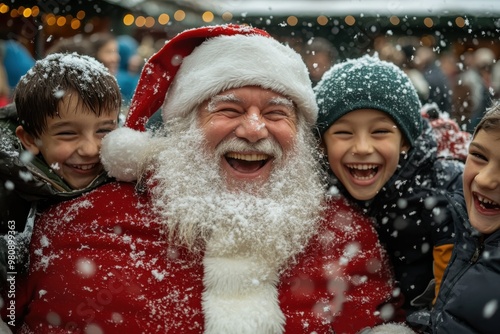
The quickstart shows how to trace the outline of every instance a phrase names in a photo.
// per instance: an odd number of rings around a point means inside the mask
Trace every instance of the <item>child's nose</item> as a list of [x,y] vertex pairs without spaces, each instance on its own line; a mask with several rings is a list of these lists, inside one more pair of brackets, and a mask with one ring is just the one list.
[[489,166],[483,169],[482,169],[480,173],[475,177],[475,181],[481,188],[493,190],[497,188],[500,184],[500,176],[496,167],[493,168]]
[[94,156],[99,155],[101,141],[99,138],[95,138],[91,137],[93,138],[85,138],[80,141],[79,150],[78,148],[78,153],[83,156]]
[[364,136],[358,136],[358,138],[356,138],[355,144],[353,147],[353,153],[358,154],[368,154],[373,153],[373,147],[370,140]]

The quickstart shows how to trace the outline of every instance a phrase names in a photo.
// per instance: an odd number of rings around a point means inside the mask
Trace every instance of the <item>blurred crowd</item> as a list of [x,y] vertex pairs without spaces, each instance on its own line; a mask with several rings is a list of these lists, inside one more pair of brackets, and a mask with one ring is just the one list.
[[[474,128],[482,117],[487,108],[500,98],[500,58],[491,48],[483,47],[457,54],[450,50],[443,51],[426,46],[422,46],[418,41],[410,39],[403,44],[397,44],[384,38],[375,41],[373,48],[367,53],[378,54],[379,58],[394,63],[407,73],[419,94],[422,104],[432,104],[459,124],[462,130],[472,133]],[[341,60],[334,44],[324,37],[316,37],[294,47],[302,54],[308,67],[313,85],[317,84],[324,73],[334,64]]]
[[[458,54],[452,50],[442,50],[424,46],[412,39],[404,43],[394,43],[385,38],[378,38],[368,53],[377,53],[381,59],[393,62],[408,74],[419,94],[422,104],[433,103],[440,110],[456,121],[464,131],[472,132],[486,110],[496,100],[500,98],[500,66],[499,57],[492,48],[482,47]],[[150,36],[143,37],[141,41],[127,35],[116,36],[111,33],[100,32],[89,36],[79,35],[54,41],[46,50],[45,55],[57,52],[74,52],[92,56],[103,63],[117,78],[122,94],[125,115],[145,61],[162,47],[166,40],[155,40]],[[28,71],[34,64],[35,59],[22,45],[12,40],[1,40],[0,45],[0,57],[3,61],[0,67],[0,106],[11,102],[11,93],[20,77]],[[289,44],[301,54],[309,70],[312,83],[316,85],[320,80],[324,72],[334,64],[342,60],[334,44],[325,37],[314,37],[307,40],[294,41],[284,38],[278,38],[284,43]]]

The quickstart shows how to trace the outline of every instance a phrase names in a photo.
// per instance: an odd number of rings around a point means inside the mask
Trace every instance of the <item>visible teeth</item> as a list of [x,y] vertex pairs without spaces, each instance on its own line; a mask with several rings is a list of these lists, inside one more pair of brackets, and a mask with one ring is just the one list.
[[347,167],[351,169],[364,170],[372,169],[376,169],[377,167],[377,165],[367,164],[348,164]]
[[93,168],[97,165],[95,164],[91,164],[89,165],[72,165],[73,168],[75,168],[83,170],[88,170]]
[[479,201],[480,202],[486,204],[492,205],[496,205],[498,204],[494,202],[487,198],[483,197],[479,195],[477,197]]
[[266,160],[270,157],[268,155],[264,154],[246,154],[236,153],[232,152],[227,154],[227,157],[235,159],[243,160],[248,161],[259,161]]

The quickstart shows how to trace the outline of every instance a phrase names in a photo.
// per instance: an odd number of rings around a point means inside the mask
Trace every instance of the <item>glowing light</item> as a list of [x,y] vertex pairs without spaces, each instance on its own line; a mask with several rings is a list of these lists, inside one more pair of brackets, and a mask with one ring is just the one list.
[[19,14],[18,10],[14,9],[12,9],[10,13],[10,16],[13,18],[15,18],[19,16]]
[[0,3],[0,13],[4,14],[8,12],[9,12],[9,6],[6,5],[2,3],[1,5]]
[[396,16],[391,16],[389,20],[390,21],[392,25],[398,25],[400,23],[400,19]]
[[66,17],[62,16],[61,16],[57,18],[56,24],[61,27],[65,25],[67,22],[67,21]]
[[22,14],[25,18],[29,18],[32,14],[32,10],[29,8],[27,8],[23,10]]
[[317,19],[317,23],[322,26],[326,25],[327,24],[329,20],[328,17],[327,17],[323,15],[319,15]]
[[133,24],[135,19],[133,15],[131,14],[126,14],[123,19],[123,24],[127,26],[129,26]]
[[213,21],[214,19],[214,14],[212,12],[208,11],[207,11],[202,14],[202,20],[207,23],[209,23]]
[[432,19],[430,18],[425,18],[424,21],[424,25],[429,28],[433,27],[434,24]]
[[138,27],[143,27],[145,25],[146,21],[145,17],[143,16],[138,16],[135,21],[135,25]]
[[81,26],[81,21],[76,18],[75,18],[71,20],[71,28],[75,30],[79,29]]
[[149,17],[146,18],[145,23],[145,27],[150,28],[151,28],[155,25],[155,21],[156,22],[154,18],[149,16]]
[[232,20],[233,16],[232,13],[228,12],[224,12],[222,15],[222,19],[226,21],[228,21]]
[[170,16],[168,14],[164,13],[162,14],[160,14],[158,18],[158,23],[162,25],[166,25],[170,20]]
[[355,24],[356,23],[356,19],[353,16],[349,15],[350,16],[346,16],[344,20],[347,25],[351,26]]
[[52,14],[48,14],[46,17],[46,21],[47,25],[51,26],[56,24],[56,17]]
[[458,27],[463,28],[465,25],[465,19],[462,17],[458,17],[455,19],[455,23]]
[[186,15],[186,13],[182,10],[177,10],[174,14],[174,19],[177,21],[181,21],[185,19]]
[[294,26],[298,24],[298,18],[295,16],[289,16],[287,19],[287,24],[291,26]]
[[76,18],[80,19],[78,20],[83,20],[85,17],[86,13],[82,10],[81,10],[76,14]]

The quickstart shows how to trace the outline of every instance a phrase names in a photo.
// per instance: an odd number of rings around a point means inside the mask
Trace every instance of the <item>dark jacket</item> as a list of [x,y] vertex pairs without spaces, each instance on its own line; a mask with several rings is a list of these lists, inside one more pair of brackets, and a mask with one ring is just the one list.
[[[0,285],[1,289],[6,281],[6,273],[11,272],[20,273],[26,271],[28,262],[27,244],[29,243],[35,211],[61,201],[74,198],[97,187],[109,181],[109,177],[104,172],[85,189],[73,190],[56,174],[48,166],[41,155],[33,157],[28,154],[15,134],[15,130],[18,125],[16,109],[14,103],[0,109],[0,237]],[[15,253],[16,259],[8,264],[7,258],[9,249],[11,254]],[[30,219],[27,218],[31,210]]]
[[[411,305],[412,300],[424,293],[428,285],[434,279],[433,266],[433,251],[436,247],[445,246],[451,249],[453,242],[453,227],[448,198],[444,192],[462,189],[462,179],[463,163],[457,160],[448,160],[437,157],[437,143],[433,131],[428,122],[424,120],[424,130],[408,154],[400,156],[400,165],[393,176],[373,199],[368,201],[358,201],[351,197],[342,185],[337,185],[342,193],[349,198],[374,219],[381,242],[385,245],[394,267],[396,278],[399,282],[405,301],[404,307],[409,313],[425,305]],[[429,299],[423,302],[429,306],[434,296],[432,289]]]
[[[457,218],[455,226],[457,237],[451,260],[445,274],[442,286],[434,309],[431,314],[432,324],[432,333],[441,334],[441,333],[460,334],[472,333],[493,334],[499,333],[500,327],[500,310],[498,302],[500,301],[500,290],[497,285],[500,280],[500,229],[488,236],[483,236],[470,225],[464,207],[461,213]],[[458,204],[464,206],[463,195],[455,194]]]

